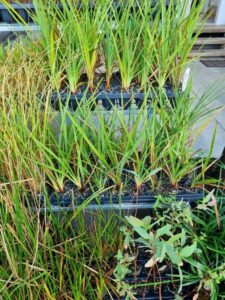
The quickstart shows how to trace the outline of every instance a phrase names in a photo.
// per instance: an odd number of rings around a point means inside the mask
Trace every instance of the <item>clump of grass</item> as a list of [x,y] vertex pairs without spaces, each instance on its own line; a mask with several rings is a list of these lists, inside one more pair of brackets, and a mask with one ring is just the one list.
[[[105,213],[91,214],[92,222],[89,235],[82,211],[93,199],[98,200],[99,194],[124,196],[125,192],[137,198],[145,191],[159,194],[179,189],[182,181],[188,177],[189,183],[188,188],[205,188],[205,184],[218,184],[213,180],[205,179],[205,173],[211,164],[209,159],[196,158],[198,153],[193,153],[192,147],[199,134],[218,110],[213,104],[214,96],[210,89],[197,103],[195,97],[190,96],[191,86],[182,94],[175,90],[175,99],[169,99],[162,86],[168,79],[176,85],[186,59],[192,39],[190,34],[187,49],[181,37],[186,30],[185,24],[192,24],[191,31],[200,14],[200,8],[192,11],[191,17],[186,18],[180,5],[175,18],[172,4],[166,11],[161,0],[154,9],[148,6],[147,0],[139,4],[131,16],[134,2],[125,3],[126,11],[122,11],[106,1],[99,1],[92,10],[84,0],[81,7],[74,6],[74,1],[61,1],[64,13],[51,1],[34,0],[38,11],[36,17],[41,29],[41,37],[36,40],[27,39],[0,49],[0,99],[1,103],[0,120],[0,237],[0,292],[4,299],[44,298],[85,299],[102,299],[112,288],[113,258],[120,244],[121,237],[117,230],[118,219],[113,215],[105,220]],[[132,85],[138,83],[147,94],[152,92],[156,95],[150,105],[146,97],[139,109],[132,98],[129,113],[122,104],[114,106],[110,113],[104,111],[100,104],[96,106],[94,97],[80,101],[76,111],[72,112],[67,105],[61,105],[58,113],[51,108],[52,89],[60,89],[68,85],[73,93],[78,92],[84,72],[88,79],[88,86],[92,91],[96,85],[96,70],[105,56],[106,86],[109,90],[114,67],[119,68],[124,89],[129,90]],[[40,200],[34,201],[38,193],[45,192],[46,207],[52,207],[46,188],[50,187],[59,194],[65,192],[67,182],[72,182],[75,188],[74,202],[78,196],[85,196],[86,200],[79,208],[62,218],[54,213],[39,214]],[[217,262],[209,273],[207,267],[210,263],[207,255],[211,256],[207,245],[203,245],[206,258],[199,269],[197,282],[205,283],[205,274],[210,274],[211,278],[220,270],[221,257],[216,246],[220,241],[215,238],[215,244],[210,246],[216,248]],[[169,40],[172,23],[179,32],[182,43],[176,48]],[[185,54],[180,65],[172,65],[183,50]],[[216,220],[210,217],[209,223],[214,231],[218,216]],[[213,291],[217,288],[214,279],[209,282]],[[157,82],[158,90],[151,89],[151,82]],[[198,265],[191,261],[195,275]],[[191,272],[187,279],[196,280]],[[45,103],[41,102],[41,95],[45,96]],[[30,211],[31,207],[36,207],[37,212]],[[212,234],[207,225],[204,230]],[[193,176],[193,170],[200,172]],[[122,47],[126,41],[126,50]],[[214,108],[205,109],[209,105]],[[192,228],[188,228],[193,235]],[[202,245],[200,237],[198,243]]]
[[113,74],[114,70],[116,67],[116,48],[114,44],[113,36],[111,33],[111,28],[113,25],[113,17],[111,16],[106,19],[105,26],[105,35],[102,41],[102,54],[100,51],[100,57],[103,58],[103,62],[104,62],[106,77],[105,75],[106,83],[106,90],[110,90],[110,84]]
[[[189,181],[189,188],[204,187],[204,175],[211,164],[208,158],[204,160],[192,152],[193,145],[200,133],[219,109],[215,107],[206,111],[202,108],[213,104],[212,92],[208,91],[197,103],[195,97],[190,96],[190,87],[181,95],[177,93],[173,103],[166,95],[164,89],[158,89],[158,94],[153,89],[147,92],[154,92],[156,96],[150,107],[146,96],[139,110],[133,101],[128,112],[122,107],[114,107],[110,114],[96,106],[94,97],[88,100],[80,101],[76,112],[71,112],[66,104],[61,106],[59,112],[51,110],[51,90],[48,82],[43,79],[49,71],[39,66],[42,61],[42,53],[37,54],[33,49],[19,44],[21,48],[12,48],[5,56],[5,63],[2,67],[1,90],[2,109],[0,122],[1,146],[0,159],[1,179],[2,183],[22,181],[28,190],[40,192],[44,185],[51,186],[55,192],[64,192],[68,182],[72,182],[79,194],[91,193],[93,190],[111,187],[111,192],[116,194],[125,192],[138,197],[146,189],[153,193],[182,188],[182,180]],[[46,92],[45,103],[41,103],[39,95],[40,91]],[[204,123],[196,130],[197,123],[204,118]],[[20,65],[15,63],[15,53],[20,59]],[[193,169],[197,175],[192,177]]]
[[44,122],[42,122],[42,116],[45,113],[40,110],[42,104],[37,101],[37,94],[47,87],[47,76],[44,68],[41,67],[42,60],[36,54],[27,56],[27,50],[23,44],[19,42],[15,48],[6,47],[4,55],[4,61],[1,67],[0,100],[1,100],[1,128],[0,132],[1,138],[0,155],[1,167],[1,182],[9,183],[22,181],[27,188],[37,192],[41,190],[41,182],[44,180],[45,176],[41,169],[32,161],[31,150],[36,151],[33,141],[33,137],[44,133]]
[[53,88],[59,89],[61,84],[62,78],[62,72],[63,72],[61,64],[60,55],[61,54],[60,47],[60,43],[61,39],[60,35],[59,28],[54,10],[50,5],[45,6],[40,0],[34,2],[36,14],[34,20],[40,27],[41,39],[39,39],[40,45],[45,51],[48,59],[48,65],[50,72],[50,77]]
[[[189,60],[189,54],[200,32],[205,20],[201,14],[204,1],[194,1],[189,16],[186,12],[189,1],[187,0],[177,3],[173,0],[166,6],[165,0],[156,1],[138,1],[132,0],[125,3],[120,2],[116,4],[111,0],[91,2],[84,0],[79,3],[72,0],[67,1],[61,0],[57,3],[53,1],[34,0],[36,14],[33,18],[40,28],[40,35],[36,44],[36,51],[42,51],[46,59],[46,67],[49,71],[49,78],[54,89],[62,89],[68,84],[69,90],[75,93],[82,84],[94,91],[101,81],[105,80],[106,90],[110,89],[113,73],[118,73],[121,79],[120,88],[127,91],[136,85],[138,89],[145,90],[152,85],[162,86],[166,83],[170,83],[174,87],[178,87],[184,70]],[[101,70],[98,75],[97,69]]]
[[187,17],[188,0],[177,3],[178,2],[171,0],[166,11],[164,0],[159,1],[158,8],[161,20],[157,29],[156,35],[154,52],[155,56],[155,67],[157,70],[156,78],[161,86],[167,81],[172,82],[175,86],[179,85],[182,74],[188,62],[189,55],[204,24],[206,17],[200,15],[204,5],[204,1],[198,3],[198,1],[193,1],[192,7]]
[[140,38],[141,34],[144,29],[142,20],[139,11],[135,12],[131,12],[131,8],[134,4],[134,1],[130,1],[124,5],[121,14],[117,14],[117,11],[114,11],[114,16],[117,27],[114,30],[111,26],[111,33],[113,38],[114,46],[116,50],[118,65],[121,77],[122,82],[122,86],[124,90],[129,90],[132,82],[136,77],[141,70],[139,64],[139,59],[142,54],[142,50],[140,46]]
[[104,295],[107,295],[111,283],[112,267],[109,263],[113,258],[120,243],[120,236],[117,235],[112,238],[117,227],[116,218],[112,214],[107,221],[103,218],[103,214],[100,211],[92,220],[92,228],[88,228],[84,222],[82,213],[76,215],[76,221],[75,223],[73,213],[62,219],[57,215],[50,212],[46,215],[32,212],[25,204],[28,200],[26,194],[22,197],[23,191],[18,183],[14,187],[12,193],[1,187],[0,216],[1,214],[0,229],[0,245],[1,249],[0,258],[0,273],[1,277],[0,286],[1,294],[4,299],[16,298],[19,299],[29,297],[35,299],[42,297],[42,299],[63,297],[65,299],[76,299],[80,298],[87,299],[102,299]]

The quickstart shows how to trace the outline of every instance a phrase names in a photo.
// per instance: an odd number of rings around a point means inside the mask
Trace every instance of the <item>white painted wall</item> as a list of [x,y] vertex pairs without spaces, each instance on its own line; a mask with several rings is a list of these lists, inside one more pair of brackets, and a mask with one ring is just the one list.
[[218,7],[215,19],[215,24],[218,25],[225,25],[225,0],[218,0]]

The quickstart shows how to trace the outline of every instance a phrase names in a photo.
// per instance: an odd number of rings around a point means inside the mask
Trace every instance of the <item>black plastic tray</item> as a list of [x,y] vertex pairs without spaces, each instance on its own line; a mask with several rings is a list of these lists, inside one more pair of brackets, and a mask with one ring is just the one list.
[[[104,197],[99,196],[97,200],[92,200],[88,205],[84,206],[84,211],[97,211],[100,209],[103,211],[139,211],[149,211],[155,205],[156,201],[158,195],[148,195],[144,196],[139,196],[138,198],[134,196],[122,196]],[[73,197],[70,193],[62,194],[57,194],[57,193],[50,196],[48,202],[44,195],[40,194],[38,198],[40,202],[40,207],[38,210],[44,211],[48,211],[50,210],[54,212],[73,211],[80,206],[91,197],[77,198]],[[195,201],[199,200],[203,198],[203,194],[202,190],[197,192],[192,192],[172,194],[164,195],[164,197],[171,197],[178,201],[182,200],[186,203],[193,205]],[[167,207],[164,203],[163,207]]]
[[[60,106],[60,103],[64,105],[68,103],[69,109],[76,110],[78,106],[81,101],[85,101],[87,99],[94,99],[97,105],[101,99],[101,103],[106,110],[110,110],[115,105],[122,107],[127,108],[132,104],[132,100],[135,100],[135,103],[139,108],[142,104],[144,99],[150,101],[156,98],[155,93],[150,93],[124,92],[118,93],[120,92],[112,93],[103,92],[97,93],[82,93],[70,94],[63,92],[59,94],[53,93],[51,97],[51,102],[54,109],[58,110]],[[173,100],[175,97],[175,92],[170,89],[165,89],[166,94],[169,100]],[[38,97],[43,101],[46,97],[38,95]]]
[[[31,18],[30,14],[34,12],[34,5],[32,4],[10,4],[13,9],[24,21],[24,22],[28,23],[32,21]],[[18,23],[16,22],[20,19],[18,19],[18,15],[17,17],[13,12],[14,11],[9,11],[7,7],[3,4],[0,4],[0,22],[8,24]]]
[[[150,290],[147,285],[145,288],[143,285],[143,291],[141,295],[141,293],[137,293],[134,297],[138,300],[175,300],[176,298],[175,293],[176,292],[171,289],[173,288],[168,286],[170,285],[166,283],[162,283],[161,288],[161,296],[160,298],[159,291],[153,290],[153,288]],[[183,295],[185,296],[184,300],[192,300],[193,298],[193,292],[189,290],[191,289],[188,286],[187,288],[183,290]],[[152,278],[154,282],[158,281],[159,282],[168,281],[171,279],[168,277],[164,277],[158,278]],[[151,282],[151,277],[147,280],[146,278],[137,277],[136,280],[146,280],[147,282]],[[125,300],[125,297],[114,297],[114,300]],[[107,296],[104,300],[109,300],[111,299]],[[129,283],[129,281],[125,280],[124,281],[128,283]]]
[[[138,288],[138,281],[142,284],[147,286],[139,287],[135,296],[137,300],[141,300],[145,299],[150,300],[159,300],[163,299],[171,300],[175,300],[175,292],[173,289],[173,284],[171,280],[171,269],[169,268],[164,271],[160,273],[160,278],[158,274],[158,276],[149,275],[149,269],[146,269],[144,266],[148,260],[148,259],[142,260],[144,261],[139,261],[137,257],[137,263],[142,265],[142,268],[145,269],[145,272],[141,272],[140,275],[131,277],[131,275],[128,276],[124,278],[124,281],[132,286],[135,286],[135,282]],[[187,294],[192,294],[192,292],[188,286],[184,291],[183,294],[185,294],[185,299],[192,299],[192,297],[187,297]],[[154,287],[153,283],[157,283],[157,282],[161,283],[160,290],[155,287]],[[114,299],[125,300],[124,296],[120,298],[115,297]],[[108,296],[103,300],[109,300]],[[151,285],[147,285],[151,283],[153,284]],[[161,299],[160,297],[161,294]]]
[[[143,296],[139,295],[135,295],[135,298],[138,300],[175,300],[175,296],[173,294],[172,296],[167,294],[168,293],[162,293],[161,298],[159,296],[155,295],[152,295],[147,293]],[[114,300],[125,300],[127,299],[123,297],[117,298],[115,296]],[[112,300],[109,298],[104,298],[104,300]]]
[[[138,285],[138,282],[141,282],[141,284],[147,284],[141,288],[139,287],[140,292],[135,295],[135,298],[138,300],[175,300],[175,292],[177,292],[173,290],[173,284],[171,280],[172,273],[170,267],[167,268],[161,272],[160,271],[160,276],[149,275],[149,269],[144,267],[151,256],[143,258],[143,252],[140,252],[136,259],[136,264],[142,267],[141,272],[136,276],[131,276],[130,274],[125,277],[123,281],[133,286]],[[193,294],[194,286],[184,288],[183,294],[186,300],[192,300]],[[161,282],[161,288],[160,286],[161,294],[161,299],[159,293],[159,289],[154,288],[154,285],[147,285],[149,283],[155,283],[157,282]],[[115,297],[114,300],[118,299],[121,300],[125,300],[125,297]],[[103,299],[106,300],[111,300],[108,296]]]
[[[18,4],[19,3],[15,4],[15,3],[10,4],[12,8],[16,11],[25,22],[27,22],[31,21],[30,14],[29,12],[35,13],[35,9],[33,3],[32,5],[32,1],[31,3],[22,4],[24,3]],[[0,4],[0,22],[11,24],[16,22],[16,18],[10,13],[4,4]],[[114,6],[119,9],[124,7],[123,6],[119,1],[115,1]],[[134,5],[132,10],[135,11],[135,9],[139,7],[138,4],[138,0]],[[155,2],[151,2],[152,7],[156,6],[157,0]],[[166,0],[166,6],[168,6],[170,0]],[[59,8],[62,8],[61,4],[60,6],[59,4]],[[78,3],[78,7],[80,5],[82,5]],[[90,4],[91,8],[93,4],[92,5]]]
[[[143,257],[141,258],[138,257],[136,260],[136,264],[138,268],[138,276],[134,278],[140,279],[144,281],[148,278],[148,281],[152,282],[153,281],[152,279],[156,278],[156,281],[159,281],[159,277],[151,275],[150,277],[149,274],[149,269],[144,266],[151,257],[149,254],[149,258],[145,258],[145,260]],[[168,281],[170,280],[171,270],[168,266],[166,269],[160,272],[161,277],[160,278],[161,281]],[[128,276],[125,280],[127,282],[133,282],[134,280],[135,279]]]
[[[175,300],[175,296],[171,296],[164,294],[163,293],[161,298],[158,296],[150,295],[146,294],[143,298],[143,296],[135,295],[135,299],[140,300]],[[125,300],[127,299],[123,297],[117,298],[119,297],[112,298],[115,300]],[[107,297],[109,298],[104,298],[104,300],[111,300],[111,298]],[[192,300],[191,298],[190,300]]]

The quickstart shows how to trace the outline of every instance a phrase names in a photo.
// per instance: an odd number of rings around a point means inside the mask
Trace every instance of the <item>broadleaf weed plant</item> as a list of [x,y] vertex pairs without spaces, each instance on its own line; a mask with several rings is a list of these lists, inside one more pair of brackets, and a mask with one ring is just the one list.
[[[224,275],[224,241],[223,237],[224,233],[224,207],[223,200],[215,200],[218,204],[218,209],[220,221],[220,226],[218,226],[217,217],[212,205],[215,197],[211,191],[199,204],[196,208],[192,210],[189,205],[182,203],[174,203],[171,198],[169,207],[167,202],[167,208],[156,208],[151,215],[141,219],[131,216],[127,217],[125,225],[120,228],[124,235],[123,248],[118,249],[117,260],[117,265],[114,271],[117,284],[117,290],[120,295],[133,295],[135,298],[135,289],[139,288],[139,283],[132,285],[126,282],[126,278],[134,275],[132,271],[139,252],[145,252],[147,257],[145,267],[149,272],[149,276],[153,276],[155,268],[157,275],[155,276],[160,278],[160,273],[165,271],[167,265],[168,281],[164,283],[162,279],[158,284],[163,285],[167,284],[173,286],[172,292],[176,295],[186,296],[186,294],[191,295],[197,299],[204,297],[207,299],[222,299],[225,280]],[[142,286],[142,288],[152,285],[151,279]]]

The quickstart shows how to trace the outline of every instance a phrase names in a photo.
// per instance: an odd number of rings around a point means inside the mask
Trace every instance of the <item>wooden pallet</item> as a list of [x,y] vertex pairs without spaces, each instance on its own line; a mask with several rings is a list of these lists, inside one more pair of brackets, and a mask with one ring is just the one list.
[[[225,25],[216,25],[212,23],[210,23],[206,24],[201,30],[201,33],[225,33]],[[198,27],[196,31],[199,30],[200,27]]]
[[206,24],[201,30],[201,34],[197,40],[193,49],[191,53],[190,52],[190,57],[209,57],[217,59],[219,57],[225,57],[225,26],[219,26],[212,24]]

